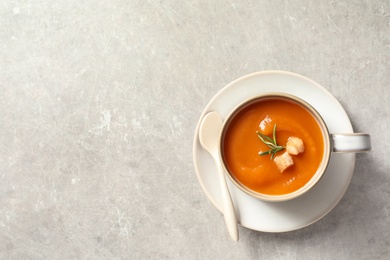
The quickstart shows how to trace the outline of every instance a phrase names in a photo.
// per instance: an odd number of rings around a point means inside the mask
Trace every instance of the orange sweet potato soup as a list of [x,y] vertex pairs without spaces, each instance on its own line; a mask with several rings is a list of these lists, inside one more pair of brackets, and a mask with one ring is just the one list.
[[[293,102],[286,99],[274,98],[276,99],[268,99],[253,103],[241,110],[232,120],[225,133],[222,150],[223,155],[227,168],[238,182],[250,189],[264,194],[273,195],[278,195],[287,194],[296,191],[307,183],[315,173],[321,162],[324,151],[324,143],[322,133],[320,128],[314,117],[303,107]],[[297,137],[302,140],[305,148],[304,152],[292,156],[294,164],[282,172],[278,168],[273,160],[271,160],[271,155],[266,155],[260,156],[259,152],[270,150],[270,148],[260,140],[255,131],[257,131],[272,138],[273,134],[273,129],[275,124],[277,124],[276,133],[276,137],[278,145],[285,146],[289,137]],[[275,156],[281,155],[287,150],[285,149],[275,154]]]

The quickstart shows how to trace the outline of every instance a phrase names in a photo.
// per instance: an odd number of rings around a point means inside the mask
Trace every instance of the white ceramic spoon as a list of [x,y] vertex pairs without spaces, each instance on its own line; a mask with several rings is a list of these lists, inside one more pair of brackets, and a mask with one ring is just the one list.
[[234,241],[238,241],[238,233],[237,220],[235,214],[234,206],[227,186],[223,169],[220,160],[219,141],[222,128],[222,120],[218,113],[214,112],[208,112],[203,119],[200,125],[199,137],[202,147],[207,151],[208,151],[213,158],[217,167],[222,195],[223,205],[223,213],[226,225],[229,233],[231,237]]

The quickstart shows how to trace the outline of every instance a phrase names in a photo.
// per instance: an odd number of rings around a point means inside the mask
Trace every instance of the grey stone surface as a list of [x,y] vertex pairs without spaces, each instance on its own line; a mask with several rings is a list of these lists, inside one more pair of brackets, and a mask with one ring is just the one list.
[[[388,158],[390,150],[389,126],[390,58],[390,2],[386,0],[360,1],[224,1],[132,0],[94,1],[2,0],[0,7],[0,259],[390,259],[390,167]],[[198,183],[192,161],[192,142],[196,124],[205,105],[227,83],[248,73],[269,69],[289,70],[309,77],[325,86],[341,103],[349,115],[356,131],[372,134],[373,152],[358,155],[353,179],[342,201],[323,219],[301,230],[277,234],[259,232],[240,227],[240,239],[237,243],[230,241],[221,215],[208,200]]]

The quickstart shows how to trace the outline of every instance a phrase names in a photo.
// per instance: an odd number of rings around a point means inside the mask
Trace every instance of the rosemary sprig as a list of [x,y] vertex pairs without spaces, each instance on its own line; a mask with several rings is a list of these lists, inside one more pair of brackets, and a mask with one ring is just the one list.
[[273,130],[273,138],[267,136],[257,131],[256,132],[260,140],[270,148],[271,149],[265,152],[259,152],[260,157],[261,156],[269,154],[271,154],[271,160],[273,159],[276,153],[285,149],[285,146],[281,146],[277,144],[276,139],[276,125],[275,123]]

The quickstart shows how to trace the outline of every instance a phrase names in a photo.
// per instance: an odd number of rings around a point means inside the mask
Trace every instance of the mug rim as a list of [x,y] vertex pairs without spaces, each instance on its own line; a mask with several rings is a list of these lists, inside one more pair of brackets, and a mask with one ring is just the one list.
[[[332,145],[329,130],[323,118],[315,108],[303,99],[291,94],[280,92],[269,92],[260,94],[245,100],[236,106],[227,116],[223,123],[219,143],[219,153],[221,164],[224,170],[224,173],[228,176],[232,183],[242,191],[251,196],[261,200],[273,202],[279,202],[291,200],[304,194],[314,187],[323,176],[329,164],[332,149]],[[289,193],[277,195],[273,195],[257,192],[247,187],[238,181],[229,170],[225,162],[223,149],[224,145],[224,137],[230,123],[240,111],[250,105],[265,99],[275,99],[273,98],[286,99],[295,103],[301,106],[309,112],[314,118],[318,124],[321,130],[324,144],[324,151],[320,165],[312,177],[301,188]]]

